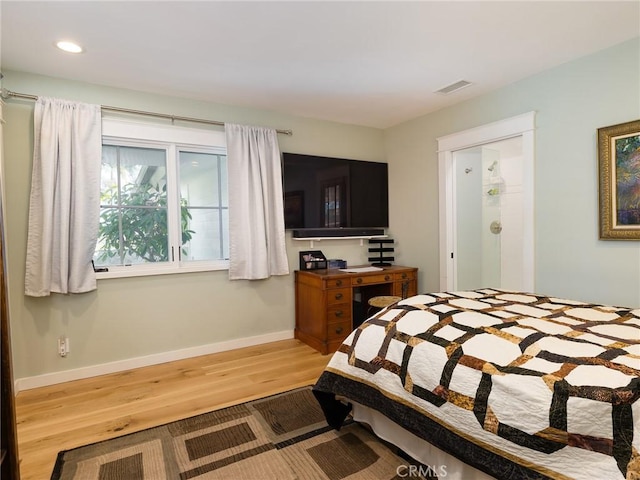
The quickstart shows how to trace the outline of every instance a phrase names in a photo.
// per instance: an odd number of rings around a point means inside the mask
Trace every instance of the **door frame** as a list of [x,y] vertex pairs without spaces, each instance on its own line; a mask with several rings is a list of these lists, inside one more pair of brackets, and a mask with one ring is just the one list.
[[454,152],[518,136],[522,136],[523,175],[523,291],[535,292],[534,259],[534,170],[535,111],[531,111],[517,116],[437,138],[438,146],[439,196],[439,239],[440,261],[440,290],[445,291],[455,290],[455,268],[456,264],[455,251],[456,244]]

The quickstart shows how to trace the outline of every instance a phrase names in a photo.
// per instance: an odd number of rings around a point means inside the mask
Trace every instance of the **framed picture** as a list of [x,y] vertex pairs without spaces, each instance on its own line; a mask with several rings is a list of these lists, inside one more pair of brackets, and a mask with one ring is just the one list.
[[640,240],[640,120],[628,122],[598,129],[599,183],[600,228],[600,239],[635,240]]

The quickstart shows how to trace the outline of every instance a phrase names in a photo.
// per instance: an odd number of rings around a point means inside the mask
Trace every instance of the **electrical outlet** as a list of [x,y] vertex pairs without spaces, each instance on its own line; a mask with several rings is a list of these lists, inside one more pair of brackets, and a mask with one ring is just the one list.
[[58,338],[58,352],[61,357],[66,357],[69,352],[69,339],[63,335]]

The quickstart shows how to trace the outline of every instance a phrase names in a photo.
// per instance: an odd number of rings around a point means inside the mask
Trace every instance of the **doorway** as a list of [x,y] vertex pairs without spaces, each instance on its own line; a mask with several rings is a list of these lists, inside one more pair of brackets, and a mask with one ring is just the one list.
[[455,202],[454,206],[455,230],[454,281],[456,290],[467,290],[484,287],[506,288],[516,290],[523,290],[522,267],[522,198],[522,136],[511,138],[453,152]]
[[466,290],[489,287],[532,292],[534,288],[533,255],[533,153],[534,112],[439,138],[440,214],[440,288],[445,291]]

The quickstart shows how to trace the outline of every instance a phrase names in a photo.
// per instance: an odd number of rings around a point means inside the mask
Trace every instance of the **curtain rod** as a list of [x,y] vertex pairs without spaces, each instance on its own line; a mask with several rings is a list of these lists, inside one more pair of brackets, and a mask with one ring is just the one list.
[[[206,124],[220,126],[224,126],[225,122],[218,121],[179,116],[167,114],[130,109],[111,106],[101,105],[101,109],[115,112],[169,119],[173,121],[181,121]],[[34,95],[13,92],[6,89],[5,87],[0,90],[0,97],[3,99],[7,99],[10,97],[32,100],[38,100],[38,96]],[[276,132],[280,134],[293,135],[292,130],[283,130],[277,129]]]

